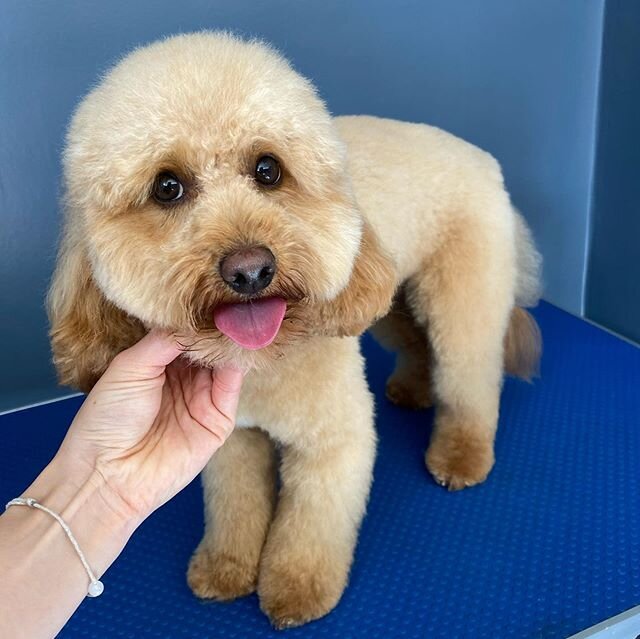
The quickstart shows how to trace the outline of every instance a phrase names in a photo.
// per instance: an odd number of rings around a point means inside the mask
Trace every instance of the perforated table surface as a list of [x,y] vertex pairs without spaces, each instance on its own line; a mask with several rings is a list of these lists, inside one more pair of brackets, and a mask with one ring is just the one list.
[[[545,303],[534,312],[541,326],[545,344],[541,378],[532,385],[509,379],[505,382],[496,448],[497,463],[485,485],[451,494],[435,484],[422,463],[434,414],[397,409],[384,399],[384,385],[393,360],[366,335],[364,341],[370,383],[377,397],[380,441],[373,488],[349,584],[339,606],[325,618],[296,630],[272,631],[254,595],[228,604],[202,603],[192,595],[185,582],[186,564],[203,531],[201,489],[197,480],[142,525],[104,579],[106,589],[101,599],[85,601],[60,636],[70,638],[251,638],[279,636],[320,638],[525,639],[563,638],[640,603],[640,350]],[[0,501],[19,495],[52,456],[81,401],[75,398],[0,416]]]

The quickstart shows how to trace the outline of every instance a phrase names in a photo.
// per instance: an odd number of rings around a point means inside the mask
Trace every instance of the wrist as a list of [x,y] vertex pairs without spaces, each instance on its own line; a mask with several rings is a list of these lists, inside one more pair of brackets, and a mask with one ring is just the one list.
[[[54,636],[88,593],[90,581],[83,563],[58,521],[39,509],[17,506],[8,508],[0,518],[0,635],[17,637]],[[128,517],[113,504],[112,499],[100,476],[87,465],[62,454],[56,456],[26,491],[20,496],[33,498],[61,517],[71,531],[93,575],[99,580],[122,550],[140,520]],[[109,588],[108,578],[104,587]]]
[[132,473],[125,468],[118,467],[116,463],[103,461],[93,458],[87,461],[86,456],[78,455],[76,451],[67,449],[64,441],[62,446],[50,464],[54,468],[57,476],[74,478],[69,484],[68,489],[74,491],[82,487],[94,493],[95,503],[100,506],[101,514],[110,520],[114,525],[120,522],[134,530],[152,512],[146,508],[143,501],[129,498],[132,491],[127,491],[122,489],[123,478],[128,478]]
[[[120,552],[143,518],[129,511],[110,490],[102,474],[87,464],[70,459],[59,453],[21,496],[31,497],[61,516],[70,528],[94,571],[98,576],[102,575]],[[42,513],[29,512],[22,508],[11,508],[13,516],[29,517],[28,525],[34,528],[45,526],[52,528],[54,535],[63,534],[56,522]]]

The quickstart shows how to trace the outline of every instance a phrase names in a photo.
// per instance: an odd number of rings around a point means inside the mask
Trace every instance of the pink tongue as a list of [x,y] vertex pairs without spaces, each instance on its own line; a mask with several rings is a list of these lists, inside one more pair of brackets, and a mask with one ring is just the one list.
[[255,300],[250,302],[219,305],[215,308],[213,314],[216,327],[224,334],[243,348],[250,350],[257,350],[268,346],[275,338],[283,321],[286,310],[286,300],[275,297]]

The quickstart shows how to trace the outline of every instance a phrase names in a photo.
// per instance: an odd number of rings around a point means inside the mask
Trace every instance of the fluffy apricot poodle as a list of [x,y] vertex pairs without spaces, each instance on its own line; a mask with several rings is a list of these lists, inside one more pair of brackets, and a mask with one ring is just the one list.
[[54,359],[62,381],[88,391],[113,357],[155,326],[176,332],[191,362],[209,368],[230,360],[248,369],[236,430],[203,472],[206,530],[188,569],[188,582],[197,597],[224,601],[258,591],[261,607],[276,627],[294,626],[321,617],[335,607],[345,587],[371,483],[376,440],[373,399],[366,383],[358,335],[377,320],[374,333],[399,356],[387,389],[390,400],[411,407],[438,406],[426,464],[437,481],[455,490],[484,481],[494,462],[493,446],[504,369],[528,378],[536,366],[539,347],[536,325],[523,309],[537,300],[539,259],[524,222],[511,205],[498,163],[487,153],[437,128],[363,116],[332,118],[310,84],[270,47],[217,32],[176,36],[135,51],[115,66],[81,103],[71,123],[64,155],[66,224],[49,303]]

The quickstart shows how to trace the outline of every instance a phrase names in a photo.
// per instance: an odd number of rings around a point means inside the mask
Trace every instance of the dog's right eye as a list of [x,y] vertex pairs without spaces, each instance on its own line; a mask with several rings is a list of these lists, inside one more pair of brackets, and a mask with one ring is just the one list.
[[173,173],[167,172],[163,172],[158,175],[155,180],[153,192],[153,196],[158,202],[165,203],[174,202],[182,198],[184,194],[184,188],[181,182]]

